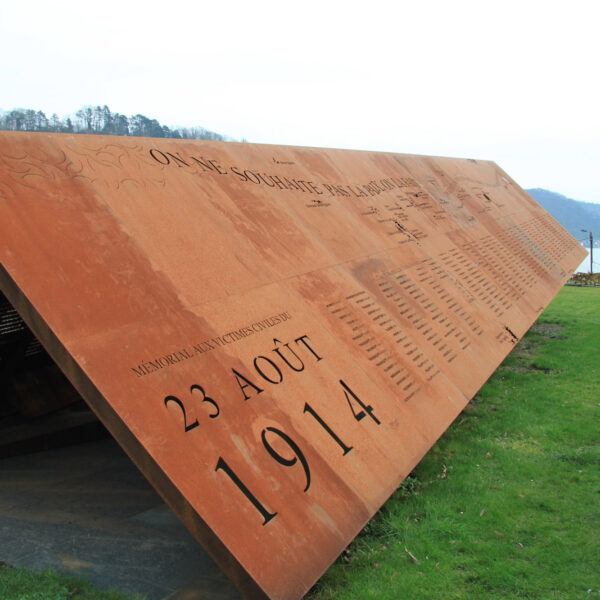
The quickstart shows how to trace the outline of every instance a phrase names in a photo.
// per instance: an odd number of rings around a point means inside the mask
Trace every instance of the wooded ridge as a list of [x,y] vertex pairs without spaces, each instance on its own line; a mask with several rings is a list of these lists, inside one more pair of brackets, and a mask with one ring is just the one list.
[[0,130],[42,132],[111,135],[164,138],[189,139],[202,139],[216,141],[236,141],[231,138],[198,126],[192,127],[171,128],[165,125],[161,125],[159,121],[139,114],[128,117],[117,112],[113,113],[108,106],[84,106],[73,115],[61,118],[55,113],[48,117],[42,110],[24,109],[19,108],[8,111],[0,111]]

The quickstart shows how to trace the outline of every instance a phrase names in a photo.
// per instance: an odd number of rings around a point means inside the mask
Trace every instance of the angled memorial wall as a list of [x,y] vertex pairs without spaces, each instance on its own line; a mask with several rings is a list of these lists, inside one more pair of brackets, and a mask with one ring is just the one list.
[[492,162],[381,153],[210,142],[0,132],[0,288],[85,399],[180,518],[248,597],[299,598],[309,589],[440,436],[546,306],[584,257],[584,249]]

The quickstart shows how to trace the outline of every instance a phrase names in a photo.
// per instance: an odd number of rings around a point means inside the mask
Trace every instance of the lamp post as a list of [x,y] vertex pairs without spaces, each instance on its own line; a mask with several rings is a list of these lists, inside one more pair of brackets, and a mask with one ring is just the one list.
[[584,229],[581,229],[582,233],[583,232],[589,233],[590,254],[590,274],[593,274],[593,236],[592,232]]

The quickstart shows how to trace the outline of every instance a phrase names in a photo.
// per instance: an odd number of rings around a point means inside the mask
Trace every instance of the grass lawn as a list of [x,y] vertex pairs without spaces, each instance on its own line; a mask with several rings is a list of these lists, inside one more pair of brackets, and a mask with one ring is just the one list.
[[[371,599],[442,600],[577,599],[600,598],[600,288],[564,288],[521,342],[395,494],[307,596],[312,600],[362,600]],[[0,600],[122,600],[125,596],[84,589],[84,584],[52,574],[38,575],[0,566]]]
[[61,575],[55,572],[49,571],[39,574],[30,572],[24,569],[15,569],[0,563],[0,600],[137,600],[142,598],[116,592],[110,592],[102,591],[83,581]]

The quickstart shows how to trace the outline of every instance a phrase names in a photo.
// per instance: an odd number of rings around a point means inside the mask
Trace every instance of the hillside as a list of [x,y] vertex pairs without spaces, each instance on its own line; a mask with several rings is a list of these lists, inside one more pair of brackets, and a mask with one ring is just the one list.
[[577,201],[566,197],[560,194],[539,188],[535,188],[526,190],[532,197],[578,240],[586,239],[588,235],[580,230],[585,229],[592,232],[594,237],[594,246],[597,246],[600,241],[600,204],[589,203]]

